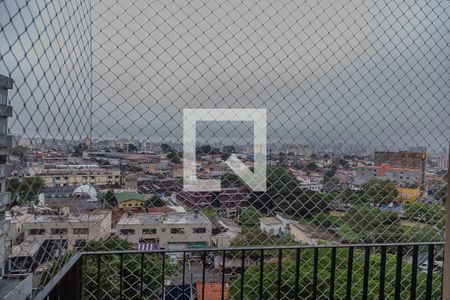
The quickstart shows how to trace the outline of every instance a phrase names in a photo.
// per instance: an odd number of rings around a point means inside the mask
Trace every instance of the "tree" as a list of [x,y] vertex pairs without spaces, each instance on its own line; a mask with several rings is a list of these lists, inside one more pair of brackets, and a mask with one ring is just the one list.
[[13,201],[20,204],[30,202],[36,201],[38,195],[45,184],[43,179],[40,177],[24,177],[21,181],[17,178],[13,178],[8,181],[7,187],[7,191],[11,193]]
[[171,161],[171,162],[175,164],[179,164],[181,161],[179,155],[174,151],[170,152],[165,156]]
[[225,161],[230,157],[231,153],[225,152],[221,154],[221,158],[224,162]]
[[323,191],[329,192],[333,191],[338,190],[340,189],[340,185],[339,187],[340,182],[338,178],[335,176],[330,177],[324,176],[324,182],[323,180],[324,185],[323,189],[325,190]]
[[446,184],[439,188],[435,195],[435,198],[443,203],[445,203],[447,198],[448,188],[447,184]]
[[[284,255],[281,264],[281,285],[279,291],[280,295],[279,299],[311,299],[313,287],[314,277],[316,278],[317,299],[329,299],[330,281],[330,274],[329,270],[332,263],[329,249],[318,249],[319,260],[316,277],[314,275],[314,251],[310,249],[305,249],[301,252],[299,292],[295,295],[296,277],[296,269],[295,252],[287,250],[283,251]],[[261,274],[259,264],[252,265],[244,272],[245,283],[243,287],[243,299],[259,300],[260,275],[263,275],[263,299],[274,299],[278,292],[278,266],[277,259],[264,261],[263,270]],[[334,299],[346,299],[348,249],[337,249],[335,262]],[[364,251],[355,250],[352,270],[351,299],[361,298],[361,294],[364,284]],[[381,257],[379,253],[372,253],[369,263],[368,284],[368,299],[378,299],[378,294],[380,282],[379,269]],[[393,295],[395,289],[396,257],[392,254],[387,254],[385,270],[385,295]],[[229,291],[229,299],[240,299],[241,285],[241,277],[237,276],[231,283]],[[417,295],[424,295],[426,288],[426,273],[417,272]],[[411,280],[403,280],[401,287],[400,299],[409,299]],[[441,276],[434,276],[432,284],[432,297],[437,299],[440,292]],[[403,260],[401,267],[402,278],[411,278],[411,264]]]
[[102,199],[105,204],[106,202],[109,206],[113,207],[116,207],[118,205],[117,200],[113,191],[112,190],[108,190],[107,192],[102,195]]
[[166,153],[172,151],[170,146],[168,144],[164,143],[162,143],[161,148],[162,152]]
[[304,169],[302,168],[306,167],[300,163],[296,162],[291,166],[295,169],[298,170]]
[[244,184],[240,178],[239,176],[234,173],[226,173],[222,175],[221,180],[221,186],[224,188],[236,187],[240,187],[244,186]]
[[129,143],[127,147],[127,151],[130,152],[135,152],[139,149],[136,147],[137,146],[131,143]]
[[259,226],[260,219],[264,216],[263,215],[258,209],[251,207],[241,212],[237,220],[238,220],[239,225],[250,227],[255,227]]
[[306,169],[310,171],[314,171],[318,170],[318,167],[316,163],[315,162],[311,162],[306,165]]
[[[144,255],[141,261],[141,254],[132,253],[122,255],[108,254],[100,256],[100,270],[98,267],[97,260],[99,256],[93,255],[85,255],[82,273],[83,299],[96,299],[97,281],[92,279],[100,275],[99,281],[101,286],[100,295],[103,299],[119,299],[122,286],[122,296],[127,299],[138,299],[142,296],[143,299],[153,299],[154,291],[160,288],[163,272],[161,255]],[[115,236],[102,240],[88,241],[81,251],[120,251],[135,250],[135,246],[131,243],[117,236]],[[49,281],[73,255],[73,250],[59,258],[44,272],[40,278],[40,283],[43,285]],[[165,263],[164,274],[166,278],[176,273],[179,266]],[[136,291],[136,287],[141,285],[141,273],[143,283],[145,288],[140,292]]]
[[382,211],[378,208],[371,207],[367,205],[355,205],[345,213],[344,218],[345,224],[341,230],[341,234],[343,234],[349,242],[358,243],[377,243],[400,242],[402,241],[403,228],[397,224],[400,220],[399,215],[395,212]]
[[299,182],[293,174],[283,167],[275,166],[267,166],[267,187],[266,192],[252,192],[250,196],[250,201],[253,205],[256,208],[263,212],[267,212],[280,211],[290,216],[294,216],[299,217],[304,216],[308,216],[322,210],[325,210],[327,206],[324,195],[319,193],[301,188]]
[[73,156],[78,157],[80,157],[84,154],[82,153],[88,149],[88,147],[87,145],[83,143],[79,143],[79,144],[73,147]]
[[20,160],[24,160],[27,156],[28,147],[23,145],[17,145],[17,146],[10,148],[8,152],[12,155],[17,156],[18,156]]
[[363,194],[366,200],[374,204],[379,205],[383,203],[388,204],[395,200],[399,194],[394,182],[388,179],[387,180],[376,178],[372,178],[362,185]]
[[441,228],[444,226],[445,220],[445,208],[438,204],[431,204],[419,202],[415,202],[413,203],[409,203],[404,206],[405,216],[409,219],[421,222],[435,225]]
[[157,196],[153,196],[149,199],[148,199],[144,202],[144,206],[147,207],[161,207],[165,205],[167,203],[159,197]]
[[100,165],[107,166],[105,165],[110,165],[110,162],[108,160],[99,158],[100,159],[96,159],[96,162]]

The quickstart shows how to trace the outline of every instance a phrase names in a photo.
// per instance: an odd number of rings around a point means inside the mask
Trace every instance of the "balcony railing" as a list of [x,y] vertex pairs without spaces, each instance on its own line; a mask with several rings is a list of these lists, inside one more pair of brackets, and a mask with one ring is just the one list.
[[[397,243],[395,244],[381,244],[298,246],[248,247],[156,251],[150,252],[132,251],[84,252],[76,253],[56,274],[50,274],[48,282],[34,299],[197,299],[201,300],[216,299],[390,299],[437,299],[441,297],[442,281],[442,267],[438,262],[443,253],[443,243]],[[210,288],[210,283],[214,283],[216,295],[204,290]],[[214,269],[211,265],[211,257],[214,257]],[[178,292],[174,293],[174,287],[178,287]],[[176,254],[179,259],[172,259]]]

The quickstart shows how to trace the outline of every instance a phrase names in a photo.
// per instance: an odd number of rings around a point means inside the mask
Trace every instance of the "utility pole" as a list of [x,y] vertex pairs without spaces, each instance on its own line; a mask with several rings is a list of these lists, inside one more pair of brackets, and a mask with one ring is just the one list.
[[447,195],[445,207],[446,209],[445,236],[444,255],[443,291],[442,300],[450,300],[450,146],[449,151],[448,155],[449,155],[447,175]]

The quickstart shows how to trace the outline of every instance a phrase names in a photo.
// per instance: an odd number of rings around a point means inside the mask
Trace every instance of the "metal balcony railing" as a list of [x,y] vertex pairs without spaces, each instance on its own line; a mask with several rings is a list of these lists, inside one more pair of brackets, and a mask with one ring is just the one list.
[[[35,297],[35,299],[197,299],[201,300],[216,299],[375,299],[437,299],[441,297],[442,281],[442,271],[437,258],[443,254],[443,243],[397,243],[395,244],[376,244],[317,246],[300,246],[217,248],[192,250],[163,250],[151,252],[133,251],[81,252],[74,255],[56,274]],[[208,262],[212,255],[216,263],[213,271]],[[216,286],[215,293],[206,291],[213,282]],[[188,257],[198,257],[197,266],[189,261]],[[179,259],[173,260],[173,255],[178,255]]]

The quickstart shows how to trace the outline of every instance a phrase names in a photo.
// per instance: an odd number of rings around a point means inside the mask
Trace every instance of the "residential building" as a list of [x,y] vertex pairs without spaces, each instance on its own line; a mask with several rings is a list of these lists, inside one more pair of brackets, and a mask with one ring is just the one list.
[[115,194],[119,209],[120,208],[128,208],[143,207],[145,202],[145,200],[144,196],[136,192],[128,191],[123,191],[125,192],[120,192]]
[[61,243],[64,248],[69,250],[83,246],[87,241],[100,239],[110,236],[111,230],[111,211],[100,210],[93,212],[77,214],[69,213],[65,215],[35,215],[32,219],[27,219],[23,225],[24,237],[24,241],[37,240],[52,241]]
[[375,151],[374,156],[374,162],[375,166],[381,167],[382,164],[387,164],[391,166],[391,168],[405,169],[409,169],[418,170],[420,175],[418,184],[423,187],[425,182],[426,160],[427,156],[426,152],[415,152],[401,151],[397,152],[387,151]]
[[223,188],[217,192],[199,192],[181,191],[176,194],[176,201],[188,208],[200,209],[208,207],[212,207],[225,217],[232,218],[237,216],[240,210],[248,206],[248,199],[249,191],[244,188]]
[[12,146],[12,136],[8,134],[7,118],[12,116],[12,108],[8,102],[8,90],[13,88],[14,81],[10,78],[2,75],[0,75],[0,279],[4,274],[5,270],[6,254],[5,237],[9,229],[10,224],[8,220],[5,219],[5,215],[6,207],[9,205],[11,198],[10,194],[6,192],[6,180],[10,173],[10,167],[7,163],[7,154],[6,150]]
[[[39,171],[32,174],[30,173],[26,176],[38,176],[42,178],[46,187],[76,186],[90,184],[88,185],[104,186],[119,185],[122,183],[120,170],[109,168],[103,168],[95,164],[90,165],[44,165]],[[38,169],[35,165],[32,169]]]
[[141,243],[158,244],[160,249],[190,249],[203,248],[210,245],[212,232],[212,224],[209,219],[199,212],[193,213],[135,213],[123,214],[116,226],[117,231],[120,236],[137,245]]
[[396,168],[388,164],[382,164],[379,166],[360,166],[356,167],[356,175],[355,179],[354,184],[359,185],[363,184],[372,178],[377,178],[388,179],[393,181],[397,184],[401,186],[405,187],[413,185],[420,185],[421,177],[421,171],[418,169]]
[[260,219],[260,230],[271,236],[278,236],[282,235],[285,231],[285,228],[282,221],[277,217],[266,217]]

